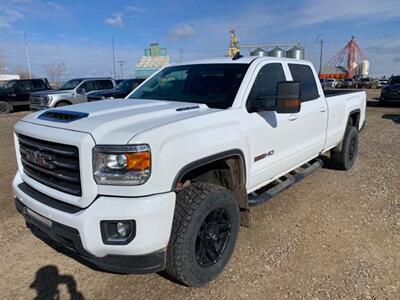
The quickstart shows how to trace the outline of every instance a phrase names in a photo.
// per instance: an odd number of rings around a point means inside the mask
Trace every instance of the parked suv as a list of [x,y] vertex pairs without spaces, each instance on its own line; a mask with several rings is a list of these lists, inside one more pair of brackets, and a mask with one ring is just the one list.
[[113,79],[109,78],[78,78],[70,80],[56,90],[48,92],[40,92],[31,94],[30,102],[31,100],[30,107],[32,111],[42,110],[44,109],[63,106],[80,103],[87,102],[86,92],[87,93],[94,91],[114,89],[115,83]]
[[44,79],[37,79],[15,80],[11,80],[4,83],[0,86],[0,114],[5,114],[9,113],[17,106],[28,105],[30,104],[29,97],[32,92],[42,91],[51,89],[49,83],[47,79],[43,78]]
[[400,76],[392,76],[389,80],[386,86],[382,89],[380,99],[380,103],[383,103],[387,101],[400,101]]
[[117,85],[115,89],[103,91],[99,91],[93,92],[87,94],[87,98],[89,102],[107,99],[122,98],[124,98],[146,79],[126,79],[128,80],[124,80]]

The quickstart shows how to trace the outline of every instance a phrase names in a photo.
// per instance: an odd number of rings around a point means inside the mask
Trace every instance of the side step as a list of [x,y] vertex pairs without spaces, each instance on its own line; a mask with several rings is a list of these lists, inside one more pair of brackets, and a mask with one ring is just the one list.
[[268,201],[275,196],[288,188],[294,184],[312,173],[318,169],[323,166],[323,161],[317,158],[303,165],[296,169],[281,177],[264,187],[248,195],[248,202],[249,206],[253,206],[261,204]]

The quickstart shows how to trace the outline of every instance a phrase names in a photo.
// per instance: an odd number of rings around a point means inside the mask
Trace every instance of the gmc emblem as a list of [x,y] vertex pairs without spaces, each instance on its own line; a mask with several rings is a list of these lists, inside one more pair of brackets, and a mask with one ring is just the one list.
[[25,155],[26,155],[25,159],[30,162],[45,168],[49,169],[53,169],[56,167],[55,166],[52,162],[52,156],[48,154],[42,153],[40,151],[36,151],[25,149]]

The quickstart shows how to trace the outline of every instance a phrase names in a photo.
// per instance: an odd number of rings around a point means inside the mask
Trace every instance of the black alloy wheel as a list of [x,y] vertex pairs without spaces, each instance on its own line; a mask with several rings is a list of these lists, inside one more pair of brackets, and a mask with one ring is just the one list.
[[217,208],[210,213],[205,219],[200,228],[197,235],[195,249],[195,254],[198,264],[202,266],[207,267],[217,263],[222,256],[231,234],[231,227],[229,216],[226,210],[222,208]]

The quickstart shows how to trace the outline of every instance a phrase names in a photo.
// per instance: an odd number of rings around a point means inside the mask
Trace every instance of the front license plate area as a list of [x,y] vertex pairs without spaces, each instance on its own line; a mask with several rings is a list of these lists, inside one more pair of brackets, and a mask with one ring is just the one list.
[[51,220],[44,217],[28,208],[27,209],[27,214],[34,219],[39,222],[45,225],[50,228],[52,227],[52,222]]

